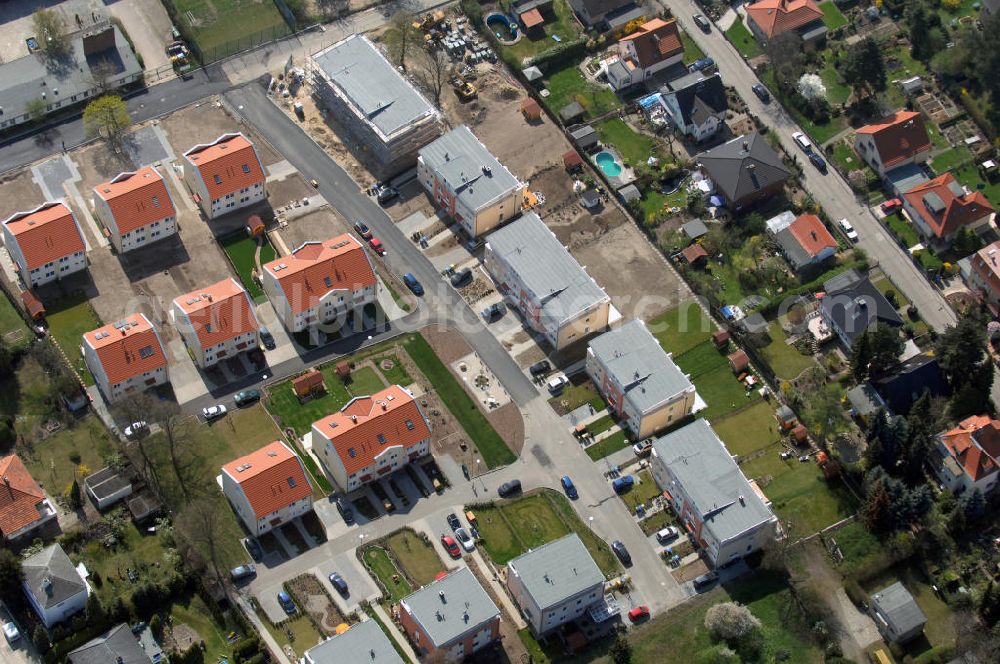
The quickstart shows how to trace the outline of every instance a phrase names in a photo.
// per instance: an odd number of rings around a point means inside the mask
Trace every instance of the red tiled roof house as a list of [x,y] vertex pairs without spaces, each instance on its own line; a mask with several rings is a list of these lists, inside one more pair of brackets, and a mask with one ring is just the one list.
[[431,437],[430,426],[413,396],[402,387],[393,385],[373,395],[354,398],[339,411],[312,423],[312,445],[329,473],[342,490],[350,491],[399,469],[414,460],[429,454]]
[[904,210],[920,234],[932,244],[940,246],[949,246],[955,233],[963,227],[973,231],[988,224],[995,211],[991,204],[981,192],[967,190],[947,171],[943,175],[912,188],[903,194]]
[[864,126],[857,130],[855,136],[855,150],[861,158],[879,174],[884,177],[887,171],[905,165],[925,162],[929,158],[932,145],[920,112],[898,111],[880,122]]
[[310,511],[312,507],[312,489],[301,460],[284,442],[275,441],[222,467],[222,487],[225,495],[249,532],[255,536],[259,536]]
[[29,542],[39,528],[56,519],[56,511],[38,484],[16,454],[0,458],[0,542]]
[[95,195],[93,199],[95,214],[109,231],[109,239],[119,253],[130,251],[155,241],[176,234],[176,211],[162,176],[153,167],[145,167],[137,171],[121,173],[110,181],[97,185],[94,189]]
[[197,145],[184,153],[185,165],[185,180],[206,217],[212,219],[263,200],[266,195],[266,176],[261,162],[253,144],[242,133],[229,133],[221,136],[211,143]]
[[175,324],[197,365],[203,369],[214,365],[220,360],[259,347],[258,333],[259,325],[252,303],[246,290],[231,277],[212,285],[178,297],[172,302]]
[[987,305],[995,315],[1000,314],[1000,240],[999,240],[981,249],[970,257],[971,270],[968,280],[968,285]]
[[835,255],[838,247],[838,243],[818,216],[811,214],[803,214],[791,219],[790,223],[786,223],[792,215],[788,213],[775,217],[774,224],[769,219],[768,228],[785,257],[795,270],[799,271],[822,263]]
[[26,286],[30,288],[51,282],[87,268],[86,246],[74,213],[63,202],[47,202],[29,211],[16,213],[3,221],[3,231],[4,243]]
[[373,266],[362,244],[350,234],[343,234],[321,242],[306,242],[289,254],[261,266],[263,288],[282,322],[289,331],[294,333],[313,326],[343,319],[348,311],[359,309],[375,301],[377,285]]
[[827,29],[823,21],[823,14],[815,0],[760,0],[754,4],[746,6],[747,25],[758,41],[765,44],[776,37],[787,32],[794,32],[807,42],[818,42],[826,37]]
[[128,316],[122,320],[83,334],[84,359],[100,390],[109,401],[114,401],[130,394],[140,392],[168,381],[168,362],[159,335],[149,320],[142,313]]
[[969,417],[962,421],[953,429],[940,433],[936,440],[935,453],[932,457],[932,466],[941,482],[952,492],[977,488],[986,494],[995,489],[997,482],[998,457],[1000,459],[1000,421],[984,415]]
[[609,81],[617,91],[640,83],[662,70],[680,63],[683,59],[684,49],[676,19],[665,20],[656,18],[643,24],[634,32],[622,38],[618,43],[620,59],[616,62],[610,64],[607,71]]

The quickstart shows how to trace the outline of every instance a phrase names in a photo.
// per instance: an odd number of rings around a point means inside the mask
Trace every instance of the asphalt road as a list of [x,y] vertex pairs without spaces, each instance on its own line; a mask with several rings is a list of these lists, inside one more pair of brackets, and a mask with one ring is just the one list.
[[833,219],[847,218],[859,233],[859,244],[918,309],[924,320],[938,331],[956,322],[956,316],[937,289],[929,283],[913,263],[907,253],[897,245],[866,206],[859,201],[842,176],[832,167],[826,176],[817,170],[794,143],[791,134],[802,130],[775,99],[765,105],[752,93],[751,86],[760,80],[714,24],[708,35],[694,24],[693,16],[701,11],[691,0],[656,0],[664,7],[669,9],[704,52],[716,62],[724,82],[735,88],[748,105],[750,112],[756,115],[774,131],[790,154],[797,154],[804,165],[805,187]]

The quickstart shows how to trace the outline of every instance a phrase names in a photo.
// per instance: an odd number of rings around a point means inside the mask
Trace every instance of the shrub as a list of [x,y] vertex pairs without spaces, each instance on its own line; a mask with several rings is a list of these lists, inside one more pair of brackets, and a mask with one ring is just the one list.
[[760,627],[760,621],[754,617],[748,608],[735,602],[727,602],[714,605],[707,610],[704,622],[705,626],[715,638],[727,641],[741,639]]

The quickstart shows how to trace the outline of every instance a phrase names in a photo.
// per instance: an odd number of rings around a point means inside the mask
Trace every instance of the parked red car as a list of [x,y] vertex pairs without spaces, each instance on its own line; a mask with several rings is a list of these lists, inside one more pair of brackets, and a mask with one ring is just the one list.
[[634,623],[640,622],[650,616],[650,611],[648,605],[641,605],[631,609],[628,613],[629,619]]
[[894,198],[881,203],[881,210],[885,215],[891,214],[895,212],[901,208],[903,204],[900,198]]
[[385,256],[385,250],[380,240],[376,237],[373,236],[369,238],[368,242],[370,246],[374,252],[381,256]]
[[451,557],[455,559],[460,559],[462,556],[459,546],[454,538],[446,535],[441,535],[441,543]]

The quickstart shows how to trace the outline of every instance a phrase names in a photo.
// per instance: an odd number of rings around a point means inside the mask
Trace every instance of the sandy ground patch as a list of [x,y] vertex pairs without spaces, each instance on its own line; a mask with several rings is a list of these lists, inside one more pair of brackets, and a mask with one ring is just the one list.
[[308,241],[322,241],[343,233],[350,231],[350,225],[331,206],[320,206],[300,214],[294,214],[286,215],[287,225],[279,229],[278,233],[290,251]]
[[204,102],[183,108],[161,119],[160,123],[178,159],[183,160],[182,154],[198,144],[209,143],[226,133],[243,132],[253,143],[264,166],[269,166],[283,159],[246,125],[242,124],[232,116],[216,97]]
[[33,181],[31,170],[24,170],[0,180],[0,220],[5,219],[17,212],[30,210],[44,202],[42,189]]

